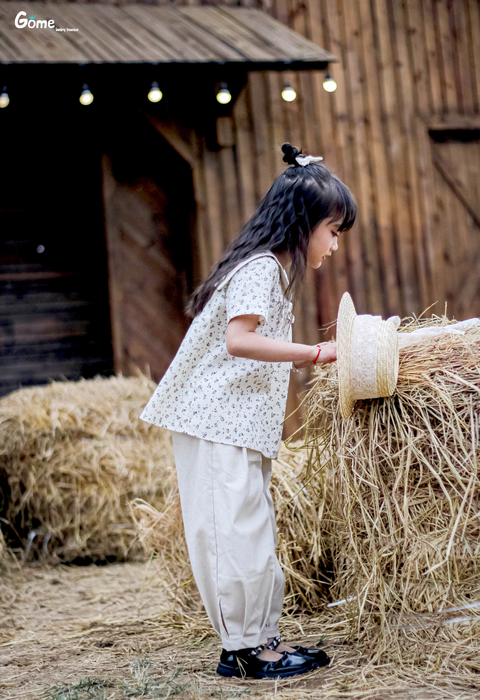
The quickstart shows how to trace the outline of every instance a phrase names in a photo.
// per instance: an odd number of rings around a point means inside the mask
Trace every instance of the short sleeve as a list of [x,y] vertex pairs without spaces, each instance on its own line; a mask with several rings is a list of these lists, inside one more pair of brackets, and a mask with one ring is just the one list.
[[227,323],[234,317],[242,315],[256,315],[260,316],[258,326],[264,325],[269,318],[269,311],[273,288],[279,275],[279,269],[277,264],[271,257],[264,257],[245,264],[234,274],[227,286],[226,301]]

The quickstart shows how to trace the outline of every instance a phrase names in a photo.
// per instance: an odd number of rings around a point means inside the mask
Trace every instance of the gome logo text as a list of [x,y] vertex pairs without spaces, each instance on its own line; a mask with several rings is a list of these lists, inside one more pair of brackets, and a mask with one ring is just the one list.
[[27,19],[25,11],[21,11],[16,14],[15,20],[15,27],[22,29],[26,27],[31,28],[54,28],[55,24],[53,19],[48,20],[44,20],[36,19],[36,16],[31,16]]

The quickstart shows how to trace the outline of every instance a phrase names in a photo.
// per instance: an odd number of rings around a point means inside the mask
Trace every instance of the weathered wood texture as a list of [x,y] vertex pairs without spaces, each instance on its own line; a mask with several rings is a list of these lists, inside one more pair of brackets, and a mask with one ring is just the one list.
[[[475,131],[480,117],[480,7],[477,0],[243,0],[242,6],[260,8],[341,60],[330,68],[339,88],[331,95],[322,90],[323,72],[249,73],[247,86],[236,103],[232,117],[219,120],[217,134],[220,150],[212,153],[200,144],[199,162],[193,170],[198,216],[199,270],[205,276],[227,242],[234,237],[283,167],[280,146],[286,139],[312,153],[324,155],[325,162],[351,189],[359,202],[359,214],[354,230],[340,237],[339,250],[321,269],[307,276],[305,294],[295,306],[294,340],[311,343],[332,337],[340,295],[350,290],[359,313],[408,316],[421,313],[428,307],[438,315],[444,312],[459,319],[480,314],[478,263],[480,259],[480,231],[475,214],[479,207],[480,159]],[[287,104],[279,97],[284,80],[290,80],[297,90],[297,101]],[[305,380],[293,373],[289,409],[294,407]],[[198,0],[176,1],[176,5],[198,5]],[[298,424],[299,417],[287,423],[288,433]],[[454,129],[446,141],[437,132]]]
[[[285,139],[313,154],[323,154],[326,164],[350,187],[359,202],[359,214],[355,229],[340,237],[339,250],[321,269],[307,276],[305,293],[295,306],[294,340],[311,343],[331,338],[335,330],[318,332],[334,323],[341,294],[349,289],[359,313],[408,316],[421,313],[428,307],[438,315],[444,312],[459,319],[480,314],[478,263],[480,259],[479,201],[480,159],[478,133],[480,114],[480,9],[478,0],[242,0],[242,6],[260,8],[340,59],[330,70],[339,87],[332,95],[322,90],[323,72],[309,71],[295,73],[251,72],[231,116],[220,119],[217,125],[218,151],[209,150],[201,137],[192,171],[197,212],[198,268],[195,281],[206,275],[224,247],[238,232],[283,166],[279,147]],[[284,80],[290,80],[297,90],[298,100],[287,105],[279,96]],[[304,383],[294,372],[289,407],[293,408]],[[199,0],[176,1],[177,6],[204,4]],[[298,424],[299,416],[286,424],[288,433]]]
[[[231,136],[218,153],[203,153],[203,183],[216,194],[205,198],[205,229],[208,233],[208,259],[201,264],[206,273],[227,239],[233,238],[283,167],[280,146],[285,139],[313,154],[324,155],[325,163],[354,191],[360,212],[354,228],[340,237],[339,250],[321,269],[308,275],[304,295],[295,306],[294,340],[310,343],[332,338],[340,296],[346,289],[352,294],[358,313],[405,316],[445,312],[458,319],[480,315],[480,230],[475,213],[479,214],[480,157],[478,131],[480,112],[480,6],[477,0],[307,0],[296,3],[285,0],[264,2],[266,11],[341,59],[330,68],[339,88],[331,95],[322,89],[322,72],[274,73],[250,73],[247,86],[236,103],[228,132]],[[297,101],[287,104],[279,97],[284,80],[291,80],[297,91]],[[292,373],[291,408],[305,381]],[[287,423],[288,433],[298,424],[299,417]],[[445,143],[437,134],[452,128]]]
[[[192,218],[193,192],[191,173],[184,160],[178,156],[165,139],[158,136],[144,115],[123,115],[111,129],[102,159],[103,189],[109,272],[109,290],[115,371],[128,375],[134,375],[137,367],[148,373],[158,381],[167,369],[184,336],[189,324],[183,312],[189,294],[192,290],[193,261],[196,245],[191,241],[194,222]],[[127,132],[133,134],[127,147],[122,135]]]
[[[44,21],[46,26],[34,31],[21,31],[13,26],[12,1],[0,3],[0,61],[57,63],[62,62],[119,62],[200,63],[221,62],[226,63],[261,62],[270,65],[285,61],[298,61],[307,67],[311,63],[321,68],[323,62],[334,59],[320,47],[295,33],[267,14],[255,8],[199,6],[185,7],[168,5],[156,6],[151,3],[136,3],[124,4],[120,7],[113,4],[82,2],[29,2],[29,10],[37,20]],[[78,29],[70,32],[57,32],[57,28]],[[54,26],[47,26],[47,20],[53,20]]]
[[0,397],[22,387],[69,379],[91,378],[97,374],[110,375],[113,370],[107,282],[107,267],[103,229],[99,149],[87,123],[78,124],[71,113],[67,119],[71,133],[81,134],[69,142],[68,157],[74,167],[68,168],[63,149],[49,146],[57,142],[64,126],[57,110],[47,114],[39,109],[35,115],[35,128],[42,137],[32,150],[31,131],[31,110],[2,111],[2,164],[0,176]]

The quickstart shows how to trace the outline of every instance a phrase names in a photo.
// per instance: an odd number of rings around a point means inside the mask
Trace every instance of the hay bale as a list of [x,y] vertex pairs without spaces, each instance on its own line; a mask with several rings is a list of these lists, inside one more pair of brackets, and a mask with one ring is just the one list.
[[126,560],[143,556],[143,549],[136,539],[129,503],[134,497],[147,498],[160,507],[169,492],[168,475],[173,463],[173,452],[169,432],[141,421],[139,415],[155,387],[153,380],[141,375],[129,378],[117,376],[76,381],[54,382],[48,385],[20,389],[0,399],[0,482],[3,486],[3,500],[0,504],[1,527],[7,544],[23,559],[40,557],[53,563],[86,557],[96,560]]
[[[401,349],[397,389],[392,397],[359,401],[352,416],[345,422],[339,413],[337,364],[322,366],[307,397],[306,441],[315,454],[302,477],[307,480],[320,463],[323,449],[332,457],[322,470],[323,484],[310,477],[309,492],[313,500],[326,505],[320,524],[309,522],[304,526],[316,534],[320,526],[325,556],[324,567],[333,567],[332,599],[336,600],[354,598],[345,608],[359,645],[390,658],[420,662],[434,647],[440,659],[457,651],[456,663],[468,669],[479,669],[480,607],[480,329],[474,326],[462,336],[447,334]],[[446,319],[434,317],[422,322],[411,321],[398,330],[405,333],[421,326],[445,325]],[[467,620],[451,622],[463,616]]]

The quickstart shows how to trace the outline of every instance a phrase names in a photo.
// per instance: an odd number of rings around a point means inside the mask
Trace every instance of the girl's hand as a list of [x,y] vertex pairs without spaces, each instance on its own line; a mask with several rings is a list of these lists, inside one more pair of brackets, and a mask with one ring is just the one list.
[[336,348],[336,342],[323,342],[310,347],[308,357],[304,360],[298,360],[293,363],[295,368],[299,369],[312,365],[318,354],[319,346],[321,349],[320,354],[315,364],[318,365],[322,363],[329,363],[337,360]]
[[[336,342],[324,342],[319,344],[321,348],[320,355],[316,363],[317,365],[321,363],[329,363],[333,362],[337,360],[337,346]],[[318,353],[318,346],[317,351]]]

